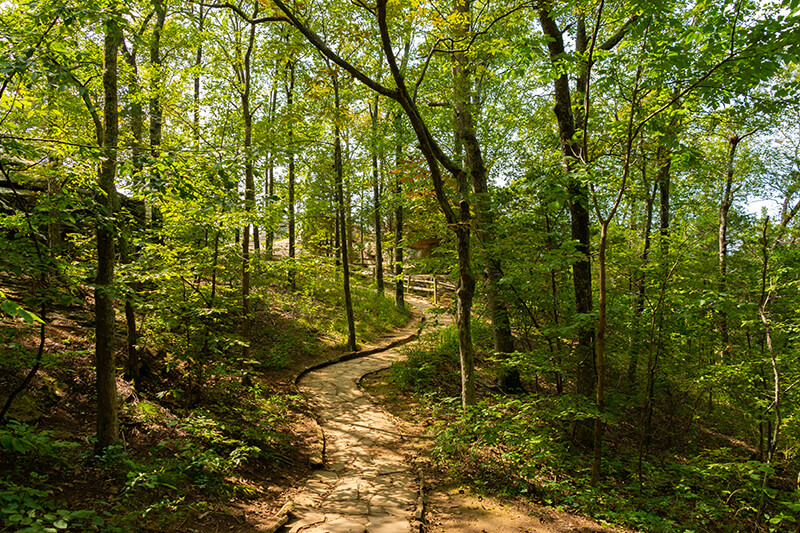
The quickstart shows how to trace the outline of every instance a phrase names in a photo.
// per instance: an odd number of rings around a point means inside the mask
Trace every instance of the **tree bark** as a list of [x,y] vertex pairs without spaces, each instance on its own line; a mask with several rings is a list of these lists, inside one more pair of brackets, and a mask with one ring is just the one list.
[[[637,292],[634,316],[640,319],[644,312],[645,307],[647,283],[645,269],[650,260],[650,254],[653,216],[655,199],[658,192],[658,183],[654,183],[652,195],[649,191],[650,184],[647,178],[646,166],[643,165],[642,173],[646,193],[645,202],[645,223],[643,232],[644,243],[640,261],[640,272],[635,282]],[[634,333],[631,341],[629,365],[627,371],[627,381],[632,388],[636,385],[639,357],[638,335]]]
[[657,172],[656,183],[659,193],[659,213],[661,248],[661,253],[663,259],[669,256],[670,248],[670,174],[672,160],[670,150],[661,143],[657,149],[656,155],[659,167]]
[[[400,309],[405,309],[403,274],[404,249],[403,248],[403,227],[404,221],[403,202],[401,178],[401,173],[397,172],[395,179],[395,185],[394,190],[395,198],[395,202],[394,254],[395,296],[395,306]],[[395,115],[395,133],[396,137],[395,152],[396,168],[401,169],[403,154],[402,141],[402,118],[400,114]]]
[[[727,291],[727,274],[728,242],[727,237],[729,212],[733,202],[733,187],[735,155],[740,139],[737,135],[732,135],[728,140],[729,148],[726,172],[726,179],[719,211],[718,236],[718,291],[720,299]],[[728,325],[728,313],[722,306],[717,312],[718,327],[721,345],[720,358],[723,362],[730,351]]]
[[383,296],[385,290],[384,285],[383,259],[382,240],[381,214],[380,181],[378,161],[378,139],[379,95],[375,95],[374,102],[374,107],[370,108],[372,123],[372,141],[371,145],[372,153],[372,175],[373,197],[374,231],[375,230],[374,244],[375,250],[375,270],[376,290],[379,295]]
[[[249,36],[241,67],[235,66],[235,70],[240,86],[240,96],[242,108],[242,116],[244,124],[245,178],[245,192],[244,205],[245,223],[242,230],[242,337],[244,342],[242,348],[242,357],[247,360],[250,356],[251,324],[250,290],[251,280],[250,249],[250,225],[249,221],[255,207],[254,164],[252,149],[252,113],[250,107],[251,81],[251,57],[255,40],[255,24],[251,23]],[[254,6],[253,19],[258,15],[259,3],[255,1]]]
[[[197,47],[195,59],[194,91],[193,100],[193,107],[194,115],[193,130],[195,146],[195,150],[199,152],[200,146],[200,129],[201,123],[200,108],[201,86],[201,71],[203,56],[203,45],[201,40]],[[203,32],[206,13],[204,13],[203,6],[198,4],[198,11],[197,28],[198,32]]]
[[[491,249],[495,237],[494,230],[494,214],[491,208],[487,179],[487,171],[475,130],[473,114],[472,89],[472,73],[465,53],[459,52],[454,55],[453,69],[454,79],[454,106],[458,139],[464,148],[465,161],[471,182],[475,215],[475,233],[484,248],[483,253],[484,275],[488,305],[492,319],[495,353],[504,354],[514,352],[514,345],[507,305],[499,289],[499,282],[502,276],[502,270],[499,260]],[[457,30],[459,37],[465,40],[471,35],[471,0],[457,0],[456,11],[461,15],[464,22]],[[503,389],[518,388],[520,384],[518,373],[509,372],[503,376]]]
[[[596,380],[596,371],[594,363],[594,340],[593,329],[587,320],[593,307],[590,243],[590,225],[587,188],[577,180],[570,178],[567,187],[571,220],[571,236],[579,257],[572,266],[576,313],[579,321],[577,336],[576,351],[578,362],[576,384],[578,395],[592,397]],[[576,118],[573,113],[568,77],[566,73],[554,80],[555,102],[554,111],[558,124],[565,174],[570,177],[577,162],[586,160],[583,147],[576,135],[578,130],[584,131],[579,116],[576,127]],[[565,58],[565,50],[562,34],[549,10],[543,8],[538,15],[543,32],[549,39],[547,44],[551,61],[556,64]],[[578,424],[576,431],[577,440],[587,446],[592,445],[592,430],[590,424]],[[580,18],[575,46],[578,51],[586,49],[586,38],[584,24]],[[582,77],[578,80],[579,95],[583,95],[586,79]]]
[[153,158],[159,158],[162,138],[163,109],[161,103],[161,88],[162,74],[161,70],[162,64],[160,39],[165,24],[166,10],[163,0],[151,0],[156,14],[156,20],[150,42],[150,61],[154,74],[151,84],[151,95],[149,103],[150,109],[149,126],[151,154]]
[[[291,119],[287,131],[287,140],[289,148],[288,181],[288,236],[289,244],[288,248],[289,262],[288,280],[291,291],[296,289],[295,265],[294,263],[295,257],[295,173],[294,131]],[[289,60],[287,67],[289,79],[286,89],[287,107],[287,111],[291,117],[293,110],[293,98],[295,79],[295,64],[294,60]]]
[[114,296],[114,275],[115,235],[114,208],[116,201],[115,177],[116,173],[118,132],[117,55],[120,39],[120,31],[115,21],[109,19],[105,24],[103,81],[104,99],[102,157],[98,173],[98,181],[102,194],[98,200],[99,214],[96,234],[98,262],[95,287],[96,339],[95,357],[96,371],[97,413],[96,424],[97,437],[96,451],[100,451],[117,442],[119,437],[114,336],[115,312],[113,304]]
[[335,106],[334,129],[334,164],[336,176],[336,189],[339,219],[341,226],[340,234],[341,238],[341,258],[343,277],[343,287],[348,333],[347,345],[350,351],[357,351],[355,329],[350,283],[348,234],[346,226],[347,219],[345,209],[343,178],[343,168],[340,124],[341,116],[341,107],[339,82],[336,71],[332,70],[332,80],[334,91]]

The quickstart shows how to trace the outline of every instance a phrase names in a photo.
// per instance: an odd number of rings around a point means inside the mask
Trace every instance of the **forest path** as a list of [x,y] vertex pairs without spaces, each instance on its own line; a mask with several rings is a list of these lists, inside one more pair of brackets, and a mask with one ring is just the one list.
[[[418,531],[421,510],[418,506],[420,491],[418,475],[413,465],[418,432],[374,403],[357,385],[362,376],[388,367],[403,356],[397,346],[373,354],[337,363],[308,372],[298,382],[299,389],[309,400],[317,414],[324,437],[324,467],[316,472],[294,498],[295,514],[299,520],[286,526],[291,533],[401,533]],[[381,345],[395,344],[408,338],[416,332],[416,327],[402,329],[381,340]],[[415,308],[415,314],[420,314],[431,306],[423,300],[409,297],[406,302]]]
[[[471,494],[467,488],[448,486],[426,486],[424,509],[419,464],[424,463],[428,447],[419,439],[426,439],[423,430],[390,414],[359,386],[360,378],[387,368],[403,357],[400,347],[380,349],[407,340],[417,331],[417,326],[408,326],[384,338],[376,345],[363,348],[375,353],[336,363],[306,373],[298,382],[299,389],[308,399],[315,411],[324,436],[323,467],[315,472],[293,498],[294,508],[290,513],[297,519],[281,529],[290,533],[442,533],[559,533],[622,532],[627,530],[609,528],[586,518],[523,502],[505,501],[495,497]],[[453,321],[451,316],[426,314],[426,330]],[[418,316],[431,308],[429,301],[413,297],[406,297]]]

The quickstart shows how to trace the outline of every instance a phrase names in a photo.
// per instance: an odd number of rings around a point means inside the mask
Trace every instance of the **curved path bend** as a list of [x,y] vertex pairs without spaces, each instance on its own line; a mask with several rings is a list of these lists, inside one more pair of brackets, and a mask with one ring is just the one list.
[[[415,435],[405,435],[402,422],[371,401],[357,384],[362,376],[385,368],[401,358],[401,348],[397,347],[324,367],[305,374],[298,383],[300,391],[308,398],[317,414],[324,437],[324,466],[310,478],[294,499],[296,521],[287,525],[290,533],[404,533],[418,530],[421,511],[418,507],[420,490],[418,476],[413,466]],[[414,333],[416,329],[406,329],[382,340],[383,346],[400,341]],[[429,306],[421,300],[415,299],[409,303],[419,311],[423,311]]]

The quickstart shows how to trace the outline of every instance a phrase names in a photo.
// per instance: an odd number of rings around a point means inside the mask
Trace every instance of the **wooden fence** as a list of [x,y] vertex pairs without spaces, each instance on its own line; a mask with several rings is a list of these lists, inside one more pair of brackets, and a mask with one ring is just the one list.
[[422,293],[431,297],[434,303],[439,303],[445,295],[453,295],[456,290],[455,284],[445,280],[440,279],[436,276],[432,275],[406,275],[404,278],[406,290],[410,292]]

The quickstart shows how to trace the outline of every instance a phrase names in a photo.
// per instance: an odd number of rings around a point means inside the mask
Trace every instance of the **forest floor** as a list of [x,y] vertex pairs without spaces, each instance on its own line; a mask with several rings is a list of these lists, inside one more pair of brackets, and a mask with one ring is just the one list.
[[[404,354],[396,346],[384,350],[375,345],[365,348],[364,352],[377,351],[371,354],[337,363],[306,373],[298,382],[299,389],[310,401],[323,436],[324,448],[320,467],[291,498],[294,508],[287,527],[290,533],[335,533],[344,532],[387,533],[422,532],[495,533],[527,532],[550,533],[615,531],[590,520],[517,500],[475,493],[468,488],[455,485],[437,468],[428,455],[429,438],[424,425],[407,416],[414,411],[413,404],[400,396],[384,378],[385,371]],[[391,346],[409,338],[410,330],[407,326],[380,341]],[[430,306],[426,301],[412,298],[416,316]],[[433,327],[450,321],[450,317],[439,315]],[[429,330],[433,320],[422,321],[421,331]]]
[[[87,294],[83,303],[49,313],[45,353],[59,354],[59,360],[45,364],[28,390],[19,396],[12,415],[50,433],[56,441],[72,442],[76,448],[62,451],[64,455],[29,459],[24,466],[10,454],[0,454],[0,479],[17,487],[37,487],[49,495],[39,504],[43,513],[48,509],[93,509],[99,517],[122,511],[131,513],[131,531],[266,532],[276,525],[280,511],[289,501],[295,506],[283,531],[317,533],[355,531],[399,533],[411,530],[429,532],[581,532],[610,531],[597,523],[514,499],[481,494],[454,484],[431,459],[427,451],[431,441],[423,422],[413,419],[413,401],[396,391],[381,373],[404,354],[389,347],[410,339],[419,329],[421,313],[429,304],[417,299],[411,321],[363,347],[357,359],[339,349],[328,349],[294,359],[284,368],[257,372],[253,377],[269,395],[288,397],[305,395],[288,406],[290,424],[281,429],[287,444],[277,447],[272,459],[253,460],[223,474],[216,490],[217,500],[209,500],[192,467],[181,466],[181,460],[206,453],[203,448],[191,447],[185,423],[200,412],[209,417],[247,389],[236,383],[210,383],[199,398],[204,402],[187,411],[156,390],[136,393],[122,377],[117,380],[122,399],[121,424],[126,438],[121,448],[99,462],[92,459],[90,438],[94,430],[91,296]],[[35,327],[15,333],[4,346],[20,345],[34,351],[38,340]],[[240,435],[237,427],[257,430],[264,421],[232,418],[225,435]],[[3,289],[12,296],[24,293],[26,288],[4,280]],[[164,381],[179,369],[151,368]],[[0,378],[3,390],[10,390],[14,379],[10,373]],[[286,334],[288,324],[270,324],[272,330]],[[445,319],[426,320],[423,335],[433,322]],[[276,315],[267,317],[272,323],[281,318]],[[223,427],[209,426],[211,433]]]

